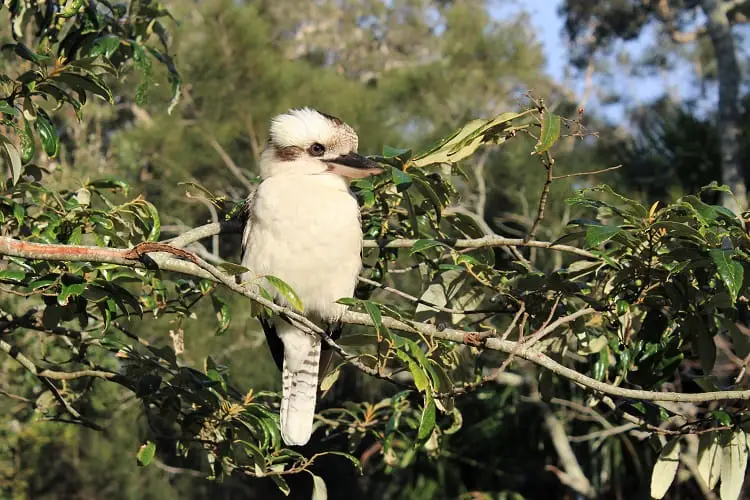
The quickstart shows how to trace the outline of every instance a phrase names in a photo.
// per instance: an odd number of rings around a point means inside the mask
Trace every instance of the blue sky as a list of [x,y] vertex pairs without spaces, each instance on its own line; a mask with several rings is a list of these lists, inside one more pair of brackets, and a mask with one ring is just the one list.
[[[616,75],[606,81],[606,85],[611,87],[615,92],[623,97],[622,105],[604,105],[593,97],[586,106],[598,115],[606,117],[615,122],[623,121],[625,107],[631,107],[646,103],[665,94],[667,88],[671,89],[673,96],[679,99],[696,96],[691,68],[684,64],[680,64],[673,70],[665,74],[650,77],[644,76],[636,78],[625,75]],[[557,13],[562,0],[494,0],[491,4],[491,14],[499,19],[512,16],[522,10],[529,13],[534,27],[534,31],[544,47],[547,63],[547,71],[558,83],[563,81],[567,64],[566,41],[563,31],[563,20]],[[640,39],[625,46],[635,55],[642,51],[646,44]],[[577,78],[572,83],[574,89],[580,95],[583,89],[583,79]],[[641,39],[649,38],[647,32]]]
[[565,42],[562,34],[563,22],[557,13],[561,0],[528,0],[521,2],[503,2],[504,7],[499,8],[500,13],[506,8],[512,12],[522,9],[527,11],[531,16],[537,35],[543,43],[547,59],[547,70],[556,80],[562,81],[567,58],[565,51]]

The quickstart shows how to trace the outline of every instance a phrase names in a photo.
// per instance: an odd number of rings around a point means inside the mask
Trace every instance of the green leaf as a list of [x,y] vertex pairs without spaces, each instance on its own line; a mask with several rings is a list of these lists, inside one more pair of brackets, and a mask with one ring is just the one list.
[[[28,120],[24,119],[24,129],[18,134],[21,141],[21,160],[24,165],[33,159],[35,152],[35,143],[31,126]],[[14,180],[15,185],[16,180]]]
[[651,482],[651,497],[658,499],[662,499],[673,482],[676,475],[679,464],[680,447],[679,444],[679,437],[675,437],[664,446],[653,468]]
[[158,211],[155,206],[151,203],[146,201],[142,201],[143,205],[145,206],[149,216],[151,222],[151,226],[149,232],[147,236],[147,241],[158,241],[160,234],[160,217]]
[[424,399],[424,406],[421,417],[417,435],[418,441],[424,441],[430,436],[434,428],[436,420],[436,407],[432,395],[426,391]]
[[375,326],[376,330],[380,331],[382,328],[382,317],[381,312],[378,306],[374,303],[370,301],[362,301],[366,311],[372,320]]
[[35,122],[35,127],[40,137],[45,153],[51,158],[56,157],[59,151],[59,137],[56,129],[49,115],[42,108],[38,109],[37,119]]
[[26,212],[24,206],[20,204],[15,204],[13,208],[13,213],[14,217],[20,226],[23,222],[24,221]]
[[413,181],[411,176],[405,172],[397,168],[393,167],[391,169],[391,176],[394,183],[396,187],[398,192],[404,191],[410,187]]
[[392,158],[404,156],[412,152],[410,149],[400,148],[396,148],[386,145],[383,148],[383,157],[388,158]]
[[744,275],[744,267],[738,262],[732,260],[730,252],[719,249],[711,249],[710,255],[716,266],[718,272],[733,300],[736,301],[739,295],[742,286]]
[[48,56],[42,56],[38,54],[33,51],[27,46],[22,43],[16,43],[14,47],[14,52],[20,57],[24,59],[32,62],[36,64],[40,64],[50,60],[51,58]]
[[409,255],[411,256],[417,253],[423,253],[425,250],[439,246],[450,248],[445,244],[441,242],[435,240],[425,239],[421,239],[416,241],[410,250]]
[[155,455],[156,449],[156,445],[153,441],[148,441],[140,447],[138,451],[136,456],[138,465],[142,467],[148,466],[152,461]]
[[89,51],[89,55],[93,57],[101,55],[108,59],[110,58],[119,47],[121,42],[119,37],[115,35],[106,35],[96,39],[91,50]]
[[720,410],[712,410],[711,415],[723,426],[730,426],[732,423],[732,417],[726,411]]
[[62,18],[70,18],[76,15],[84,4],[84,0],[68,0],[64,7],[58,14]]
[[359,304],[363,302],[358,299],[350,297],[343,297],[339,299],[338,298],[337,303],[344,305],[350,306],[354,306]]
[[590,248],[597,247],[603,243],[611,239],[621,232],[621,229],[616,226],[606,225],[601,226],[591,226],[587,228],[585,240],[586,240],[586,246]]
[[542,153],[549,150],[557,141],[559,139],[561,127],[561,117],[545,110],[542,117],[542,122],[540,136],[535,148],[535,153]]
[[492,143],[499,144],[505,140],[505,134],[512,128],[510,122],[528,113],[516,113],[509,112],[501,114],[490,120],[475,120],[468,123],[427,151],[416,156],[410,163],[415,167],[422,167],[434,164],[447,163],[455,163],[470,156],[482,145]]
[[312,500],[328,500],[328,494],[326,484],[324,480],[320,477],[310,472],[313,480]]
[[249,271],[250,270],[240,265],[229,262],[223,262],[217,265],[226,272],[231,275],[238,275]]
[[74,90],[81,96],[85,96],[87,91],[105,100],[110,104],[114,104],[113,96],[110,89],[102,79],[98,76],[90,73],[85,76],[76,73],[68,72],[63,72],[51,79],[61,82]]
[[62,288],[60,294],[58,294],[57,299],[59,305],[64,306],[68,304],[70,297],[77,296],[81,295],[85,290],[85,283],[71,283],[67,284],[63,283]]
[[[415,385],[418,391],[423,392],[429,388],[429,379],[426,373],[414,359],[404,352],[399,350],[397,351],[397,355],[402,361],[406,363],[413,377]],[[402,337],[394,337],[398,339]]]
[[217,318],[219,325],[215,335],[221,335],[227,330],[231,322],[231,312],[227,303],[215,294],[211,295],[212,302]]
[[4,102],[0,102],[0,113],[9,114],[13,116],[18,116],[19,114],[18,110],[8,104]]
[[293,308],[300,312],[304,312],[304,306],[301,300],[294,290],[285,282],[276,276],[266,275],[265,278],[286,300]]
[[8,269],[0,271],[0,280],[7,281],[11,281],[22,282],[26,279],[26,274],[24,271],[16,270],[6,270]]

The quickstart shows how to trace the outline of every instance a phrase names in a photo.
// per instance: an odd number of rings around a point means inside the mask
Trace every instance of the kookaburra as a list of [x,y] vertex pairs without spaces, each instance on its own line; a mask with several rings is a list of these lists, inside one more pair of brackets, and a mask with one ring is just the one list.
[[[365,177],[383,172],[379,164],[358,154],[358,136],[352,128],[337,118],[311,109],[294,109],[272,119],[267,147],[260,159],[261,182],[248,198],[243,243],[242,265],[251,271],[242,276],[243,282],[263,285],[263,275],[274,275],[289,284],[300,298],[307,317],[325,327],[336,324],[347,307],[337,303],[338,299],[353,296],[361,266],[362,236],[359,207],[348,186],[347,179]],[[306,444],[311,436],[316,401],[321,353],[321,339],[303,332],[279,316],[262,323],[273,357],[283,372],[280,417],[282,439],[289,445]],[[288,305],[283,295],[269,286],[265,286],[279,304]]]

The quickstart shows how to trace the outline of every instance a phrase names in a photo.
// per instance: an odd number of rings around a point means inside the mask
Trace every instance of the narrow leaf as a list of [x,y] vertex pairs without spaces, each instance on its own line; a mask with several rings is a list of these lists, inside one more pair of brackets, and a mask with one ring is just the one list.
[[429,392],[425,392],[424,408],[422,413],[417,435],[417,439],[420,441],[426,440],[431,434],[436,422],[436,407],[432,396]]
[[320,477],[310,472],[313,480],[312,500],[327,500],[328,496],[326,484],[324,480]]
[[278,277],[270,275],[266,275],[265,278],[286,300],[293,308],[301,312],[304,312],[304,306],[301,300],[292,287]]
[[2,143],[4,156],[10,167],[12,180],[14,185],[17,183],[20,178],[23,171],[21,155],[16,147],[9,141],[2,136],[0,136],[0,140]]
[[679,437],[676,437],[667,443],[662,450],[652,471],[651,486],[651,496],[656,499],[663,498],[675,478],[679,464],[679,456],[680,452]]
[[48,114],[41,108],[38,110],[37,119],[35,122],[35,127],[40,137],[45,152],[50,158],[54,158],[59,153],[59,137],[56,128]]
[[548,111],[543,111],[542,124],[540,136],[535,148],[535,153],[542,153],[550,149],[557,141],[559,139],[561,127],[561,117]]
[[410,250],[409,255],[411,256],[417,253],[421,253],[428,249],[440,246],[447,247],[444,243],[434,240],[426,239],[421,239],[416,241]]
[[0,280],[21,282],[25,279],[26,275],[25,271],[15,270],[2,270],[0,273]]
[[320,384],[321,391],[325,391],[329,390],[332,386],[338,379],[340,375],[341,371],[338,367],[333,370],[324,377]]
[[721,469],[720,476],[721,480],[720,489],[720,494],[721,500],[738,500],[742,490],[748,458],[747,444],[746,435],[742,429],[736,429],[733,432],[730,440],[722,445]]
[[282,476],[276,475],[270,475],[271,478],[279,489],[285,496],[289,495],[291,490],[286,480]]
[[721,460],[719,440],[717,432],[708,432],[700,435],[699,439],[698,460],[697,469],[700,476],[709,489],[713,489],[716,485],[719,479],[721,470]]

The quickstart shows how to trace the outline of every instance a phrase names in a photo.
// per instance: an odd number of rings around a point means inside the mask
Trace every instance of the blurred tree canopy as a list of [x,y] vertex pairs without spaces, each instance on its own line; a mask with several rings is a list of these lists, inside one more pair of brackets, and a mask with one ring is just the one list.
[[693,67],[695,80],[702,83],[715,82],[718,88],[718,100],[714,117],[715,131],[721,161],[718,163],[721,181],[732,188],[723,198],[724,205],[736,211],[747,209],[746,158],[741,154],[742,132],[741,124],[742,108],[741,90],[743,77],[740,62],[742,44],[738,31],[747,22],[750,11],[750,2],[734,0],[614,0],[599,2],[584,0],[564,0],[559,12],[564,16],[567,36],[572,43],[573,54],[571,60],[578,68],[589,67],[589,71],[612,72],[611,57],[601,64],[613,55],[624,62],[629,59],[627,51],[622,50],[622,41],[646,40],[647,48],[635,65],[640,73],[673,70],[686,61]]
[[[545,76],[542,50],[527,13],[498,21],[490,3],[474,0],[183,2],[71,0],[7,0],[0,5],[0,151],[5,171],[0,204],[0,361],[0,493],[9,498],[294,498],[627,498],[668,495],[672,498],[739,498],[747,464],[747,356],[748,238],[742,218],[718,204],[726,189],[714,184],[724,152],[722,121],[666,99],[638,111],[631,133],[623,135],[582,111],[568,91]],[[238,213],[255,177],[270,117],[295,106],[312,106],[342,117],[360,133],[360,149],[388,167],[385,175],[352,184],[363,211],[365,269],[340,342],[331,345],[341,356],[323,382],[314,441],[302,449],[285,448],[278,435],[279,378],[253,315],[274,313],[296,315],[237,285]],[[713,2],[568,2],[564,6],[573,43],[595,19],[598,35],[582,54],[606,50],[612,37],[632,37],[651,21],[682,29],[693,25],[684,18]],[[742,2],[734,2],[725,19],[741,23]],[[744,112],[731,118],[744,127]],[[663,8],[677,15],[670,25]]]

